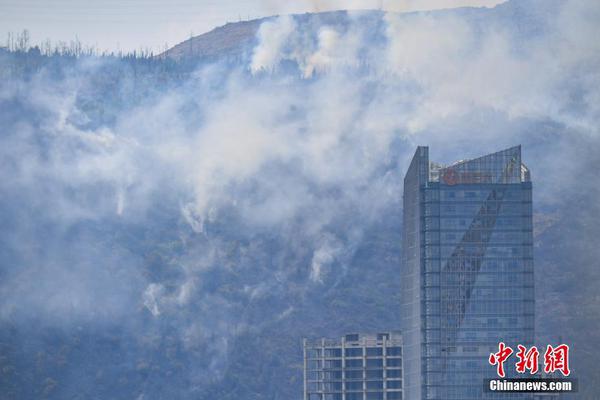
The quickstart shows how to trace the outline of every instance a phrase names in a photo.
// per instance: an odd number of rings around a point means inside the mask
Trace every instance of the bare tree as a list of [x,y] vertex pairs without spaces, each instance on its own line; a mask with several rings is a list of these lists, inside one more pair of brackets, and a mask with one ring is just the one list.
[[18,35],[17,38],[16,42],[17,46],[16,50],[19,51],[24,52],[28,50],[30,37],[28,29],[24,29],[21,34]]

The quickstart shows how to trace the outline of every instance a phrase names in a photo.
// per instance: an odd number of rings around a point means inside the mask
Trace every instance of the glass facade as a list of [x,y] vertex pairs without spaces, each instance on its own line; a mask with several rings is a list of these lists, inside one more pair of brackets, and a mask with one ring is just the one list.
[[373,334],[349,334],[338,340],[323,339],[312,341],[304,340],[304,400],[402,400],[402,367],[402,337],[398,332]]
[[[530,347],[534,339],[534,288],[533,269],[532,196],[529,170],[521,163],[521,150],[520,146],[445,167],[429,162],[428,147],[418,147],[404,180],[404,215],[402,279],[402,323],[405,357],[405,399],[483,399],[500,395],[483,392],[484,378],[496,378],[496,369],[488,364],[489,353],[498,351],[498,343],[503,342],[514,348],[519,344]],[[500,398],[529,398],[526,394],[502,394]],[[514,366],[507,365],[507,378],[514,374]]]

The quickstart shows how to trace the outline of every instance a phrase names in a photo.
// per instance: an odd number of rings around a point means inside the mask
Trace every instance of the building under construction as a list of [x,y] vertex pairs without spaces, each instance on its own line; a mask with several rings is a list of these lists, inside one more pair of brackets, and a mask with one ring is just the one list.
[[304,400],[402,400],[403,373],[402,362],[402,337],[399,332],[371,334],[348,334],[339,339],[332,339],[304,340]]

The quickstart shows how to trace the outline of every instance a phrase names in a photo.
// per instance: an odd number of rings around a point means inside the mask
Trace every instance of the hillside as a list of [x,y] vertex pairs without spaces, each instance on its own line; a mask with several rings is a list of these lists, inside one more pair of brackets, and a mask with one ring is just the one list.
[[196,36],[176,45],[157,57],[166,57],[178,60],[185,58],[205,58],[212,59],[224,57],[235,57],[240,55],[254,44],[256,34],[260,25],[265,19],[256,19],[258,20],[244,21],[233,23],[229,23],[204,34]]
[[[530,36],[543,33],[546,26],[546,19],[555,13],[562,1],[558,0],[511,0],[491,8],[481,7],[466,7],[454,9],[430,11],[430,12],[387,13],[391,15],[400,15],[407,19],[421,18],[424,14],[436,18],[446,18],[450,17],[463,19],[466,23],[473,24],[480,29],[505,29],[519,36]],[[257,41],[257,34],[261,24],[267,21],[273,21],[277,16],[227,23],[208,32],[190,38],[172,47],[158,56],[180,60],[188,58],[209,60],[226,59],[239,60],[248,58]],[[343,31],[357,21],[370,27],[374,31],[381,28],[384,23],[383,18],[386,13],[379,10],[349,11],[339,11],[297,14],[291,16],[298,24],[298,29],[316,31],[325,26],[335,27]]]
[[600,135],[600,49],[594,38],[600,35],[598,3],[517,0],[489,9],[475,8],[408,14],[386,14],[376,11],[306,14],[229,24],[176,46],[166,58],[104,57],[0,51],[0,221],[4,228],[0,233],[0,399],[121,399],[292,400],[302,398],[302,337],[338,336],[348,332],[398,329],[399,309],[403,176],[417,145],[429,145],[432,158],[445,164],[520,144],[533,181],[536,288],[536,335],[541,346],[560,339],[572,345],[573,376],[579,378],[580,399],[595,399],[600,391],[597,362],[600,268],[598,210]]

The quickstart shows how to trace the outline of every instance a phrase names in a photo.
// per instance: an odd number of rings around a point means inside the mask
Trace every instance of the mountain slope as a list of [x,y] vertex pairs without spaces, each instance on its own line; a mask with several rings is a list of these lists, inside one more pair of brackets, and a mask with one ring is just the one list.
[[[510,0],[492,8],[480,7],[464,7],[423,12],[389,13],[378,10],[350,11],[335,11],[315,13],[294,14],[290,16],[296,21],[298,30],[317,31],[326,25],[344,31],[353,23],[365,24],[373,29],[385,25],[385,14],[401,15],[406,18],[419,18],[426,15],[436,18],[459,18],[482,29],[498,29],[507,30],[519,36],[530,36],[543,33],[547,19],[555,14],[563,0]],[[262,23],[275,20],[277,16],[230,23],[190,38],[172,47],[158,56],[176,60],[189,59],[217,60],[222,59],[238,60],[248,57],[257,42],[256,36]]]
[[167,57],[176,60],[180,60],[186,58],[202,58],[213,59],[231,56],[235,57],[241,54],[254,43],[256,34],[260,25],[265,19],[257,19],[249,21],[243,21],[235,23],[229,23],[204,34],[193,37],[183,42],[178,44],[161,54],[160,57]]

